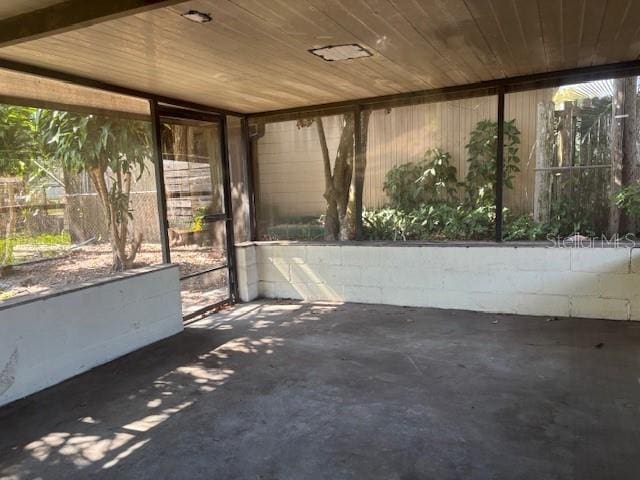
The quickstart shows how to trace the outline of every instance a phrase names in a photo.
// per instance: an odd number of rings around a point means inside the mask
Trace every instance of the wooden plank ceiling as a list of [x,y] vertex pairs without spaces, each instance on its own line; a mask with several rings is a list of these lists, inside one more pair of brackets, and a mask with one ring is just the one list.
[[[134,15],[0,49],[0,58],[42,66],[148,92],[242,112],[258,112],[471,83],[485,80],[632,60],[640,56],[640,1],[632,0],[198,0]],[[356,42],[373,53],[372,57],[341,62],[326,62],[308,52],[311,48]],[[212,14],[213,22],[199,25],[179,16],[192,9]]]

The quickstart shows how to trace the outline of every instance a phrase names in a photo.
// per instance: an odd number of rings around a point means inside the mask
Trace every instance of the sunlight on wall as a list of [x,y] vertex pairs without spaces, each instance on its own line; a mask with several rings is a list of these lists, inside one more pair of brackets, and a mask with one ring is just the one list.
[[[290,264],[291,273],[290,276],[293,288],[300,294],[300,297],[306,300],[343,301],[343,293],[338,291],[326,282],[332,279],[323,279],[317,271],[319,268],[312,269],[309,265],[301,263]],[[331,277],[331,272],[326,272],[325,276]]]

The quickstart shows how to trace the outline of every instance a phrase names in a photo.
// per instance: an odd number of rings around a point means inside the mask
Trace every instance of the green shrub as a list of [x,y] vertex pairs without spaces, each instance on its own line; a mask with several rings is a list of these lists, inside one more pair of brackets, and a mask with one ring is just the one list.
[[406,225],[407,219],[405,214],[400,210],[389,208],[374,210],[363,210],[363,234],[365,239],[374,240],[407,240],[406,235]]
[[413,239],[424,240],[430,239],[435,240],[439,240],[443,238],[443,231],[445,230],[447,222],[454,216],[456,208],[452,205],[444,204],[426,205],[414,210],[408,214],[409,222]]
[[[381,240],[480,240],[493,239],[495,232],[495,198],[497,131],[497,122],[486,120],[478,122],[471,134],[468,146],[468,172],[465,184],[457,180],[457,170],[451,163],[451,155],[439,149],[428,150],[420,162],[400,165],[389,170],[385,176],[384,189],[390,200],[388,207],[364,212],[363,224],[366,238]],[[515,125],[515,119],[504,124],[504,187],[512,190],[515,174],[520,170],[518,152],[521,134]],[[536,224],[530,216],[515,217],[509,224],[505,213],[506,240],[545,238],[550,228]],[[459,198],[460,187],[464,187],[464,202]]]
[[206,207],[200,207],[195,210],[190,226],[190,230],[193,232],[203,232],[205,225],[205,218],[209,213],[210,208]]
[[599,232],[606,230],[606,226],[608,215],[608,206],[590,204],[586,199],[583,203],[579,199],[574,198],[570,195],[563,193],[560,197],[553,202],[550,209],[549,228],[557,235],[564,237],[579,233],[585,236],[598,236]]
[[554,235],[557,233],[551,225],[539,223],[535,221],[531,215],[526,214],[517,216],[513,218],[510,217],[506,208],[503,217],[503,239],[506,241],[529,241],[542,240],[546,239],[548,235]]
[[461,206],[457,207],[454,215],[448,221],[443,232],[445,238],[455,240],[482,240],[493,239],[495,234],[495,205],[488,205],[472,208]]
[[[497,135],[497,123],[489,120],[479,121],[471,133],[469,142],[466,146],[468,153],[468,162],[469,168],[466,179],[466,200],[469,205],[490,205],[495,203]],[[515,124],[515,119],[504,122],[504,156],[503,185],[512,190],[515,174],[520,171],[518,152],[520,141],[520,132]]]
[[479,240],[493,237],[495,221],[495,206],[482,206],[474,208],[444,204],[422,206],[409,212],[391,208],[385,208],[377,210],[369,210],[364,212],[363,223],[365,238],[375,240]]
[[629,216],[633,218],[640,218],[640,184],[636,183],[625,187],[616,194],[614,199],[617,206],[625,212]]
[[445,203],[455,201],[459,184],[457,180],[457,170],[450,162],[451,158],[450,154],[439,149],[433,149],[426,152],[422,160],[416,163],[411,162],[397,166],[389,170],[385,176],[383,189],[390,199],[390,207],[407,212],[424,204]]

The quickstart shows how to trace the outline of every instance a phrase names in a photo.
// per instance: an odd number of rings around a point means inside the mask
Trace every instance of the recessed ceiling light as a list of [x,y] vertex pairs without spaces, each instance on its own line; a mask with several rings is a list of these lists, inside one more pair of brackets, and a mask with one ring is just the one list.
[[326,61],[339,61],[369,57],[373,54],[358,44],[346,44],[344,45],[328,46],[309,50],[309,52],[321,58]]
[[211,22],[212,18],[210,14],[205,13],[194,10],[191,10],[181,15],[181,16],[189,20],[198,23],[202,23],[200,24]]

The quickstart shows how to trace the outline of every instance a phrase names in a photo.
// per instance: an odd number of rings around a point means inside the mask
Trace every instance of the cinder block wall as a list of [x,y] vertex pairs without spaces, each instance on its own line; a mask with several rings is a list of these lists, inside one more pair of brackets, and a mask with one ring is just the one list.
[[134,274],[126,273],[121,276],[53,295],[4,304],[0,308],[0,406],[50,386],[156,341],[180,332],[183,328],[181,315],[180,290],[178,269],[176,265],[145,269]]
[[460,309],[489,312],[557,316],[569,316],[640,321],[640,250],[628,248],[569,248],[497,246],[466,247],[462,246],[386,245],[320,245],[259,242],[245,245],[239,275],[246,285],[240,287],[242,300],[249,300],[256,297],[355,302]]
[[258,286],[259,279],[257,267],[256,246],[251,242],[236,244],[237,285],[238,287],[238,296],[242,302],[247,302],[259,297]]

